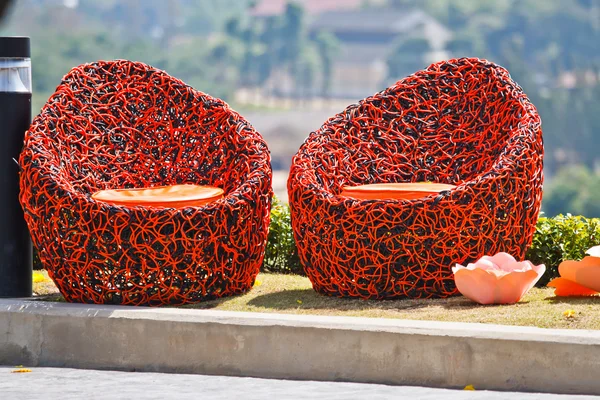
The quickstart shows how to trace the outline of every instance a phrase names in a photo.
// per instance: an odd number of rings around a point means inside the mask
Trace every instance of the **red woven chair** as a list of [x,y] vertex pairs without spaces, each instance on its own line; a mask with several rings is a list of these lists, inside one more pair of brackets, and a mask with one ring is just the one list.
[[[466,264],[485,255],[505,251],[521,259],[531,242],[540,208],[543,176],[542,168],[543,150],[540,118],[521,88],[512,80],[506,70],[489,62],[476,59],[457,59],[435,64],[400,81],[382,92],[363,100],[330,119],[317,131],[310,134],[293,159],[288,184],[293,229],[301,262],[316,291],[328,295],[379,299],[444,297],[457,293],[451,270],[455,263]],[[453,189],[416,199],[363,200],[340,195],[343,186],[427,181],[457,186]]]
[[[181,304],[241,293],[251,288],[263,260],[268,228],[271,197],[271,171],[269,151],[261,136],[238,114],[222,101],[199,92],[161,71],[140,63],[114,60],[79,66],[66,75],[27,133],[21,158],[21,202],[34,244],[45,268],[67,301],[76,302],[139,305]],[[178,184],[212,185],[224,189],[224,197],[206,205],[176,208],[135,205],[113,205],[92,199],[91,195],[102,189],[143,188]]]

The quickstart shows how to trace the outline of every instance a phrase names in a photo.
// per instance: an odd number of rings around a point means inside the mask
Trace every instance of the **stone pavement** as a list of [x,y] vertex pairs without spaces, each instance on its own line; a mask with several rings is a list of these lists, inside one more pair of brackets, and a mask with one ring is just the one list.
[[241,398],[245,400],[264,399],[272,400],[289,399],[327,399],[354,400],[402,399],[487,400],[507,399],[530,400],[568,400],[600,399],[600,397],[527,393],[455,390],[334,382],[294,381],[198,375],[149,373],[141,373],[53,368],[33,368],[31,373],[10,373],[15,367],[0,367],[0,400],[42,400],[56,399],[67,400],[122,399],[126,400],[143,399],[179,400],[190,398],[220,400]]

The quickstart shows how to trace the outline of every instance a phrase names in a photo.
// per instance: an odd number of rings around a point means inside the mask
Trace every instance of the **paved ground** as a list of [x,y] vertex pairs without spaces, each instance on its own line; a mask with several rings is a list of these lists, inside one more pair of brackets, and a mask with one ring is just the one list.
[[196,375],[122,372],[48,368],[33,368],[31,373],[11,373],[14,367],[0,367],[0,399],[13,400],[59,399],[63,400],[82,399],[86,400],[101,399],[158,399],[162,400],[196,398],[216,400],[234,399],[238,398],[246,400],[263,399],[337,399],[344,400],[361,399],[419,399],[470,400],[475,399],[562,400],[600,399],[600,397],[478,391],[470,391],[360,384],[304,381],[291,381]]

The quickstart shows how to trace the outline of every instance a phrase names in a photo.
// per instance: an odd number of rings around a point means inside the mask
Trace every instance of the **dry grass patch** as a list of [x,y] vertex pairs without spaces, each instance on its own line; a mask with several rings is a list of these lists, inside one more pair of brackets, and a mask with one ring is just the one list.
[[[188,308],[236,311],[348,316],[465,322],[473,322],[509,325],[534,326],[543,328],[600,329],[600,297],[574,298],[564,298],[554,297],[552,288],[533,288],[518,304],[502,306],[484,306],[478,305],[461,296],[446,299],[377,301],[373,300],[347,299],[322,296],[314,292],[308,279],[300,276],[261,273],[253,290],[244,295],[220,299],[182,307]],[[62,299],[54,287],[50,282],[50,291],[46,282],[43,287],[33,284],[36,292],[53,295],[48,299],[55,300]],[[574,316],[565,316],[566,310],[574,310]]]

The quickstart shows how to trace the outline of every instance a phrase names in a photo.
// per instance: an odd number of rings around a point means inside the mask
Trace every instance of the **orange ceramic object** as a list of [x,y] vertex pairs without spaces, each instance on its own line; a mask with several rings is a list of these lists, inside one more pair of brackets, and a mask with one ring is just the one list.
[[470,264],[466,267],[457,264],[453,269],[456,286],[462,295],[480,304],[512,304],[518,302],[534,285],[541,277],[545,271],[545,265],[534,266],[530,261],[518,262],[510,255],[506,253],[499,253],[493,257],[484,256],[474,264]]
[[590,296],[598,294],[598,292],[592,289],[586,287],[577,283],[561,277],[552,280],[547,286],[555,288],[554,294],[561,297],[574,296]]
[[224,191],[218,187],[185,184],[184,185],[162,186],[146,188],[103,190],[93,194],[91,198],[115,205],[120,205],[131,206],[135,205],[174,208],[201,206],[217,200],[223,197]]
[[445,184],[422,182],[424,183],[393,183],[371,184],[356,186],[344,186],[340,195],[354,198],[366,200],[400,199],[411,200],[420,198],[436,194],[440,192],[454,189],[457,186]]
[[588,256],[580,261],[564,261],[559,265],[558,270],[561,277],[589,288],[595,290],[596,292],[600,292],[600,258]]
[[559,265],[558,270],[560,277],[552,280],[547,286],[555,288],[555,295],[560,296],[585,296],[597,294],[600,290],[600,247],[597,246],[590,249],[586,252],[591,256],[586,256],[580,261],[568,260],[564,261]]

